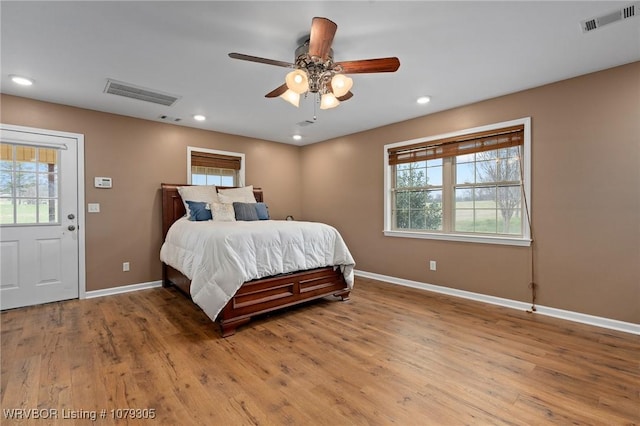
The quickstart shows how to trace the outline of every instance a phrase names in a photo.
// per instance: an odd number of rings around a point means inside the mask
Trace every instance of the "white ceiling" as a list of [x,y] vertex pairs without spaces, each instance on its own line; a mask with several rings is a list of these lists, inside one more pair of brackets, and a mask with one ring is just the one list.
[[[640,60],[640,17],[636,16],[583,34],[579,22],[611,12],[633,2],[594,1],[544,2],[331,1],[273,2],[222,1],[58,2],[15,2],[3,0],[0,4],[1,22],[1,93],[158,121],[160,115],[182,118],[180,125],[299,145],[317,142]],[[314,118],[314,98],[302,100],[298,109],[279,99],[265,99],[265,94],[283,83],[287,68],[230,59],[227,53],[236,52],[293,63],[298,41],[308,35],[313,16],[327,17],[339,25],[333,44],[335,61],[397,56],[402,64],[396,73],[354,74],[353,98],[332,110],[318,110],[316,123],[302,127],[297,124]],[[182,97],[172,108],[103,93],[108,78]],[[31,87],[18,87],[7,78],[11,74],[25,75],[36,80]],[[426,105],[417,105],[417,96],[430,95],[433,101]],[[195,122],[191,116],[200,113],[209,117],[204,123]],[[294,142],[291,136],[298,133],[304,138]]]

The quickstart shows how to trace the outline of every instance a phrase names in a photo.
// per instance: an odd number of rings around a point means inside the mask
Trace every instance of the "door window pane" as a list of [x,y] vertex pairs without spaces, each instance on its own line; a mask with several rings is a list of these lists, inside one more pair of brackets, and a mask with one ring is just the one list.
[[59,223],[59,154],[57,149],[17,145],[3,142],[0,146],[0,224],[6,225],[13,224]]

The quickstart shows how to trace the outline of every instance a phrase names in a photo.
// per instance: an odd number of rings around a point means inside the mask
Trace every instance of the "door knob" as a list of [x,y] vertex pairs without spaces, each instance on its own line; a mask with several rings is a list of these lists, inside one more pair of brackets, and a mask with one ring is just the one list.
[[72,220],[76,217],[75,216],[74,214],[70,214],[66,217],[68,217],[68,219]]
[[73,231],[77,228],[73,225],[69,225],[68,228],[69,231]]

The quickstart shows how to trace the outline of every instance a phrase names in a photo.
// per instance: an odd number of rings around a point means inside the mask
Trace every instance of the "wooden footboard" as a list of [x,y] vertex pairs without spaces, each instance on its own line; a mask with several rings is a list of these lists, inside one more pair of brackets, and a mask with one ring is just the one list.
[[348,300],[350,292],[342,274],[339,269],[334,271],[332,267],[309,270],[275,277],[252,281],[244,283],[234,296],[223,309],[216,320],[220,323],[223,338],[234,334],[237,327],[250,321],[252,316],[299,304],[308,301],[330,295],[340,296],[344,300]]
[[[339,269],[335,270],[331,267],[316,269],[250,281],[243,284],[233,297],[225,306],[216,319],[220,326],[222,336],[227,337],[233,335],[238,327],[249,322],[253,316],[259,315],[331,295],[339,297],[343,300],[348,300],[350,291]],[[163,286],[174,285],[190,298],[190,280],[172,267],[163,264],[164,272]]]

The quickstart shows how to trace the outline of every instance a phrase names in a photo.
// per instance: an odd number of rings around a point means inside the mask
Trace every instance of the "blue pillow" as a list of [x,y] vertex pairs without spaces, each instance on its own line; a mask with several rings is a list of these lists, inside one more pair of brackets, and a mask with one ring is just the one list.
[[235,218],[239,221],[254,221],[258,220],[258,216],[255,206],[254,208],[255,203],[251,203],[233,202],[233,207],[235,214]]
[[268,210],[268,206],[265,203],[261,202],[257,202],[259,203],[255,203],[255,207],[257,214],[259,220],[268,220],[270,219]]
[[212,214],[209,206],[207,202],[202,202],[186,201],[189,207],[190,215],[188,219],[191,221],[205,221],[212,220]]

